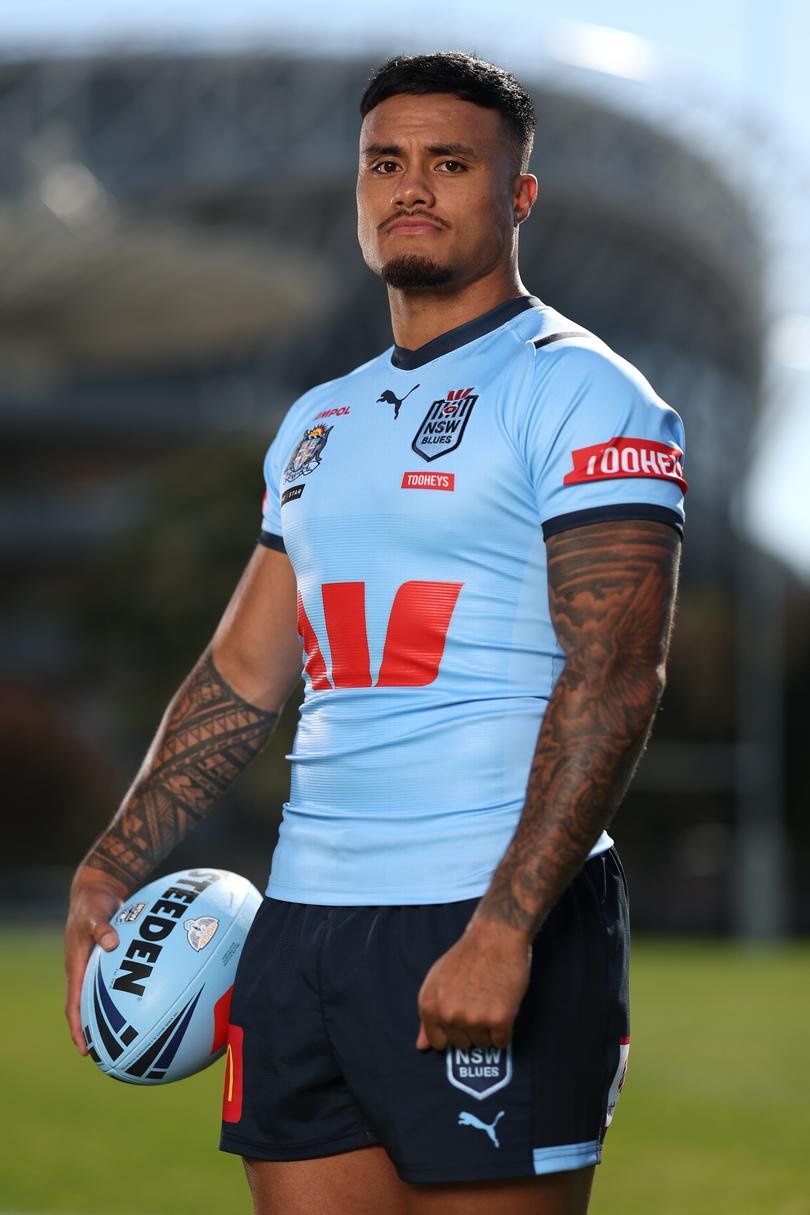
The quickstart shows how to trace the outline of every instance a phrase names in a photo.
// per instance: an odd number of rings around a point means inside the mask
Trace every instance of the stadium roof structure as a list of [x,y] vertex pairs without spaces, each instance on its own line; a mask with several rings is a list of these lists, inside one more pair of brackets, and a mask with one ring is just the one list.
[[[171,365],[196,360],[203,349],[209,358],[266,342],[268,335],[300,326],[311,314],[320,293],[318,263],[302,254],[294,259],[268,241],[257,249],[254,242],[171,222],[147,222],[121,214],[85,215],[74,203],[73,185],[85,172],[80,165],[65,164],[52,170],[42,187],[56,213],[31,215],[30,210],[0,212],[0,359],[19,369],[22,362],[37,375],[48,368],[87,371],[133,366]],[[58,211],[60,201],[71,211],[66,216]]]
[[[371,66],[368,62],[258,55],[180,57],[143,55],[0,64],[0,311],[8,337],[0,353],[0,428],[21,425],[35,396],[38,414],[55,418],[68,407],[74,425],[98,426],[94,394],[109,391],[110,362],[117,364],[115,425],[146,424],[139,402],[145,391],[162,398],[161,419],[206,430],[193,401],[201,372],[214,381],[233,365],[257,384],[257,403],[270,380],[277,409],[311,382],[332,377],[390,343],[385,299],[357,255],[353,198],[359,99]],[[536,213],[521,232],[523,278],[532,290],[599,333],[640,365],[664,395],[688,414],[692,459],[711,458],[719,503],[730,484],[721,467],[737,460],[729,432],[746,432],[757,407],[762,359],[762,275],[760,239],[746,203],[705,157],[651,124],[596,101],[539,84],[535,90],[539,122],[534,164],[542,185]],[[306,319],[318,325],[318,343],[311,342]],[[273,421],[259,411],[256,422],[266,428]]]
[[[1,65],[0,196],[8,229],[19,216],[47,208],[74,230],[108,226],[110,212],[184,220],[203,215],[227,228],[250,216],[257,254],[268,240],[291,240],[297,249],[357,263],[353,242],[343,251],[340,239],[324,242],[325,226],[354,207],[349,187],[354,175],[358,121],[357,103],[369,71],[368,63],[244,56],[178,58],[157,55],[80,61],[59,59]],[[695,344],[736,363],[751,353],[751,330],[758,330],[759,243],[746,203],[728,185],[720,169],[655,126],[584,98],[539,87],[535,90],[539,121],[535,166],[541,181],[540,219],[533,230],[552,228],[557,245],[566,219],[579,228],[605,226],[602,245],[631,236],[643,262],[646,245],[653,243],[680,279],[712,289],[697,317],[697,299],[689,299],[690,325],[680,317],[688,287],[668,278],[665,292],[654,274],[631,281],[641,314],[664,316]],[[719,287],[725,287],[735,308],[720,309]],[[577,272],[568,254],[567,273]],[[599,275],[589,275],[591,293]]]

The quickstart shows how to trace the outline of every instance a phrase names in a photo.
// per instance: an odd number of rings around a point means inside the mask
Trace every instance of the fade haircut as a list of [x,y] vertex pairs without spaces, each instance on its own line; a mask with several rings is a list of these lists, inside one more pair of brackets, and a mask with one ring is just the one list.
[[459,51],[452,51],[410,56],[397,56],[387,61],[374,72],[360,102],[360,110],[363,118],[379,104],[390,97],[405,94],[451,93],[462,100],[498,111],[508,130],[518,171],[527,172],[536,126],[534,105],[527,91],[514,76],[500,67],[471,54]]

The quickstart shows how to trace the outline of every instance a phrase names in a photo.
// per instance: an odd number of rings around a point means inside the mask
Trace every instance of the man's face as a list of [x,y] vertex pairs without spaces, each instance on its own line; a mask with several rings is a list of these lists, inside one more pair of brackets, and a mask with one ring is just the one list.
[[382,102],[365,117],[361,130],[357,191],[359,240],[366,264],[393,287],[456,290],[488,274],[511,257],[518,219],[525,218],[525,176],[516,175],[508,133],[499,112],[462,100],[447,92],[421,95],[397,95]]

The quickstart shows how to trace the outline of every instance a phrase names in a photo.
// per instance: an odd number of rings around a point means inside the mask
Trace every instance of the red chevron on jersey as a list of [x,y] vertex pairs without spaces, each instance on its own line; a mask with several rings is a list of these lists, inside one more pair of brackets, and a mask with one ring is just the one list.
[[687,488],[681,461],[684,452],[679,447],[644,438],[621,437],[617,436],[606,442],[574,450],[572,454],[573,469],[562,478],[564,486],[614,478],[644,477],[675,481],[685,493]]
[[[414,580],[403,583],[397,590],[389,617],[376,687],[421,687],[433,683],[438,675],[450,622],[463,584]],[[324,617],[332,660],[331,683],[317,636],[308,618],[300,592],[298,596],[298,631],[303,640],[307,658],[305,669],[311,678],[313,690],[372,687],[365,605],[365,582],[356,581],[323,584],[321,588]]]

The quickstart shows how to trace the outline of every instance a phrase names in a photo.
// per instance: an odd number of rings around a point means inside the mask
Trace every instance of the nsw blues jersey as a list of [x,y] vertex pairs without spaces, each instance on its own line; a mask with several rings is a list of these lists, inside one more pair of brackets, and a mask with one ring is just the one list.
[[[350,374],[312,389],[292,406],[268,452],[262,543],[287,551],[296,573],[306,692],[291,759],[293,776],[266,892],[286,901],[354,905],[449,902],[483,894],[518,822],[542,715],[566,659],[549,620],[545,538],[564,530],[598,520],[653,519],[681,528],[683,517],[683,429],[678,415],[658,398],[640,373],[596,338],[532,297],[520,297],[412,352],[394,347]],[[604,833],[593,852],[611,845]]]

